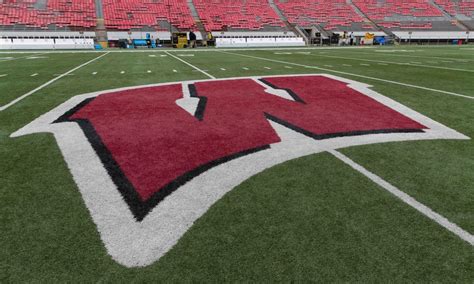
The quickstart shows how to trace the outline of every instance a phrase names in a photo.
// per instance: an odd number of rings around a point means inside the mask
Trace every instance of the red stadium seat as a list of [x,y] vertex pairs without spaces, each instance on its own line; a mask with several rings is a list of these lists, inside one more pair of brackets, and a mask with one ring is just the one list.
[[175,28],[188,30],[191,29],[196,29],[195,23],[190,11],[186,0],[163,0],[159,1],[147,0],[102,0],[104,12],[105,24],[108,29],[115,29],[122,30],[137,29],[145,27],[151,27],[157,30],[167,30],[167,25],[160,25],[160,22],[167,22],[172,24]]
[[470,0],[459,0],[455,1],[445,0],[437,0],[433,1],[435,2],[439,5],[450,14],[454,16],[459,15],[461,15],[472,18],[474,17],[474,1]]
[[333,29],[337,27],[349,27],[353,23],[363,23],[364,19],[356,13],[350,5],[344,0],[337,0],[333,1],[323,0],[275,0],[276,3],[280,10],[282,10],[290,23],[299,25],[304,27],[308,27],[318,23],[328,29]]
[[220,30],[224,28],[243,30],[259,30],[265,27],[284,27],[285,25],[273,9],[269,5],[267,1],[257,0],[236,1],[226,0],[194,0],[195,7],[207,31]]
[[52,25],[59,27],[69,27],[92,28],[96,26],[96,21],[95,0],[82,0],[78,1],[66,0],[48,0],[45,9],[35,9],[36,0],[8,0],[0,4],[0,25],[4,26],[23,25],[32,28],[41,28],[45,29]]
[[[379,25],[392,29],[396,28],[399,29],[431,29],[432,25],[431,21],[420,21],[418,24],[416,18],[435,18],[444,19],[444,16],[441,11],[434,6],[427,0],[416,0],[412,1],[400,0],[387,0],[383,1],[377,0],[353,0],[353,2],[362,12]],[[412,21],[401,20],[407,18],[413,18]]]

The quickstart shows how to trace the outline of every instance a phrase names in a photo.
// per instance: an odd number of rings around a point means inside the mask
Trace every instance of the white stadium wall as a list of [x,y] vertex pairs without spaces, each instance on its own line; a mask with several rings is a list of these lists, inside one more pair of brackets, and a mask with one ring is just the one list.
[[220,48],[221,47],[271,47],[275,46],[279,47],[290,46],[305,46],[304,39],[299,37],[275,37],[253,38],[249,37],[243,38],[235,38],[229,37],[231,38],[216,38],[216,47]]
[[463,31],[411,31],[413,32],[405,31],[392,31],[396,36],[402,39],[423,39],[427,40],[446,39],[461,39],[465,40],[467,39],[474,38],[474,31],[469,32]]
[[94,40],[90,38],[59,38],[55,39],[47,38],[0,38],[0,49],[5,50],[37,50],[60,49],[94,49]]

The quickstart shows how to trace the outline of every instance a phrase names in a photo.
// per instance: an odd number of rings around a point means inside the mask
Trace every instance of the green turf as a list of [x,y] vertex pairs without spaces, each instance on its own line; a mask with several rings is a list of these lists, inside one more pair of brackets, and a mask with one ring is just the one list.
[[[189,66],[161,52],[111,53],[63,78],[0,113],[0,243],[0,282],[60,282],[249,281],[258,282],[315,280],[321,282],[450,282],[472,283],[474,277],[474,248],[411,208],[328,154],[313,155],[279,165],[250,179],[228,194],[204,215],[166,256],[151,266],[140,269],[127,269],[114,262],[108,255],[52,135],[40,134],[11,139],[9,134],[77,94],[127,86],[208,78]],[[474,51],[456,47],[398,47],[374,49],[335,49],[291,50],[291,54],[277,54],[272,50],[244,51],[235,49],[232,53],[283,61],[287,64],[223,53],[217,50],[206,52],[190,50],[171,52],[175,55],[187,53],[195,56],[179,57],[218,78],[260,75],[319,73],[323,71],[292,64],[316,66],[326,69],[374,77],[474,96],[473,64]],[[474,141],[426,141],[391,143],[349,148],[341,151],[346,155],[468,231],[474,234]],[[344,74],[348,78],[371,84],[375,90],[470,137],[474,137],[474,100]],[[27,60],[24,54],[8,54],[17,59],[0,63],[0,74],[9,73],[7,77],[0,78],[0,107],[52,78],[100,55],[96,53],[62,54],[48,53],[45,59]],[[395,64],[382,65],[364,60],[418,62],[428,65],[469,70],[456,71]]]
[[[97,56],[90,53],[84,53],[80,54],[31,54],[30,57],[16,59],[3,62],[0,62],[0,75],[4,74],[8,74],[8,76],[0,78],[0,88],[2,91],[0,95],[0,105],[3,105],[39,86],[70,70],[84,62],[85,62]],[[39,57],[36,59],[27,59],[32,57]],[[36,76],[32,77],[35,73]]]

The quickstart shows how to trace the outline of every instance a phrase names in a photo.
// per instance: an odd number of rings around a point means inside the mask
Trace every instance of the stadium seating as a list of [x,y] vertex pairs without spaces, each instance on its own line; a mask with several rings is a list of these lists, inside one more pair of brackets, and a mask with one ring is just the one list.
[[96,26],[96,21],[95,0],[82,0],[78,1],[66,0],[50,0],[46,1],[46,5],[42,5],[36,0],[7,0],[5,1],[0,1],[0,26],[25,26],[28,28],[37,28],[46,29],[53,25],[56,28],[70,27],[91,28]]
[[405,1],[403,0],[388,0],[384,1],[374,0],[354,0],[353,2],[370,18],[375,21],[385,21],[389,18],[400,16],[423,17],[443,17],[443,14],[426,0]]
[[247,0],[243,1],[221,0],[194,0],[195,7],[207,31],[216,31],[225,29],[244,30],[260,30],[269,27],[276,27],[283,28],[285,25],[273,9],[269,6],[268,1],[262,0]]
[[351,6],[347,4],[346,0],[336,0],[332,1],[322,0],[276,0],[276,3],[279,9],[283,11],[290,23],[299,25],[304,27],[308,27],[315,24],[319,24],[330,30],[340,27],[349,27],[354,23],[363,23],[363,19],[353,10]]
[[186,0],[161,0],[157,1],[151,0],[102,0],[105,20],[105,24],[108,29],[126,30],[135,29],[139,29],[145,27],[151,27],[157,30],[164,30],[169,29],[169,23],[176,28],[184,30],[195,29],[195,23],[188,6]]
[[[365,14],[379,25],[391,29],[397,30],[401,29],[414,30],[432,30],[436,22],[440,22],[435,25],[443,30],[455,27],[455,24],[451,23],[443,14],[440,10],[430,3],[429,0],[417,0],[413,1],[399,0],[387,0],[383,1],[377,0],[353,0],[353,3]],[[441,22],[445,22],[445,25],[440,25]]]
[[[284,30],[286,26],[267,0],[192,0],[196,10],[191,11],[188,5],[189,0],[99,0],[96,11],[96,0],[0,0],[0,26],[12,29],[34,29],[55,30],[59,29],[80,30],[94,30],[97,25],[97,14],[101,18],[103,14],[106,29],[120,31],[138,30],[147,31],[168,31],[170,27],[174,30],[197,30],[194,17],[196,11],[206,31],[239,30],[261,31]],[[371,24],[364,21],[366,16],[383,27],[394,30],[455,30],[457,25],[429,0],[355,0],[351,2],[361,10],[364,16],[346,0],[274,0],[274,2],[287,18],[290,23],[304,27],[319,25],[328,30],[365,30],[373,28]],[[450,14],[463,21],[474,21],[474,0],[432,0],[440,7]]]
[[451,0],[453,1],[447,0],[435,0],[435,2],[439,5],[446,11],[450,14],[454,16],[459,15],[464,16],[468,18],[473,18],[474,16],[474,1],[470,0]]

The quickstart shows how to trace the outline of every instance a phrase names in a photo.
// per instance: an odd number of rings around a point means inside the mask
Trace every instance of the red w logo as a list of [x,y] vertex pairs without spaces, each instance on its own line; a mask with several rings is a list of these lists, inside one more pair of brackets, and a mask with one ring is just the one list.
[[[191,97],[200,100],[193,116],[175,102],[184,97],[181,84],[111,93],[86,100],[56,122],[75,121],[79,123],[132,211],[138,220],[143,219],[149,211],[168,195],[185,183],[209,168],[241,156],[269,148],[271,144],[277,143],[281,140],[267,120],[271,120],[317,140],[343,136],[352,136],[372,133],[419,132],[426,127],[350,88],[344,83],[324,77],[307,76],[260,79],[261,84],[251,79],[203,82],[188,85]],[[262,85],[278,90],[285,90],[291,100],[267,93]]]
[[395,141],[430,139],[467,139],[467,137],[393,101],[371,90],[364,84],[328,75],[303,75],[260,78],[244,78],[164,84],[81,95],[73,98],[14,133],[13,137],[32,133],[45,132],[53,133],[109,253],[116,261],[127,266],[144,266],[152,263],[164,255],[208,208],[236,186],[253,175],[282,162],[306,155],[357,145]]

